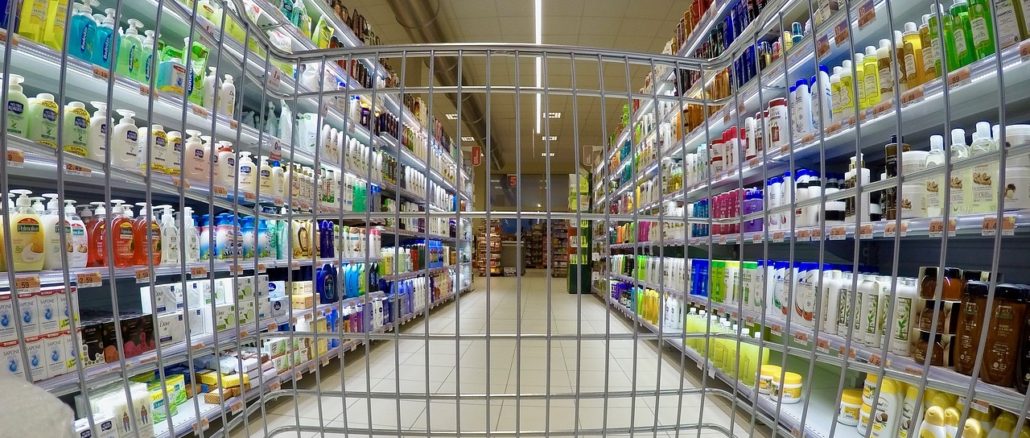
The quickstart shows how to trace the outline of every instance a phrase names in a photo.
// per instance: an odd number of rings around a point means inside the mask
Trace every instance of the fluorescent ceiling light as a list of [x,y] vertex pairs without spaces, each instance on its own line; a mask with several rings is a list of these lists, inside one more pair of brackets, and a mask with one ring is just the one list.
[[542,140],[546,141],[550,140],[551,141],[555,141],[559,138],[558,137],[553,135],[551,136],[541,136]]
[[461,139],[462,141],[467,142],[474,142],[474,137],[470,136],[462,136]]
[[455,113],[447,113],[449,114],[445,114],[446,118],[450,120],[456,120],[457,118],[457,114]]
[[[542,0],[534,0],[534,9],[535,43],[538,45],[542,44]],[[538,91],[541,87],[541,59],[538,55],[535,60],[535,69],[536,79],[535,84]],[[536,115],[541,114],[541,96],[539,92],[536,95]],[[535,122],[536,132],[541,133],[541,118],[537,115]]]
[[541,153],[541,156],[544,157],[551,157],[555,155],[555,153],[551,152],[553,153]]
[[550,112],[548,113],[544,113],[543,116],[544,118],[553,119],[560,119],[561,117],[561,113],[559,112]]

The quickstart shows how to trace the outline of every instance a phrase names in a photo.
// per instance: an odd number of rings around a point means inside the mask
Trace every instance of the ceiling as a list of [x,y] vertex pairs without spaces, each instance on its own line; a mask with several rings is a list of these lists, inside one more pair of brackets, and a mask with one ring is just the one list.
[[[503,173],[542,173],[548,170],[555,174],[571,173],[575,167],[574,143],[577,127],[581,153],[588,146],[603,145],[603,140],[618,125],[623,105],[628,104],[627,89],[636,91],[641,87],[648,69],[642,66],[631,66],[628,83],[625,64],[607,63],[600,67],[596,61],[579,60],[575,64],[576,79],[573,85],[571,60],[548,58],[544,83],[551,87],[571,87],[598,90],[599,69],[604,78],[606,97],[603,103],[599,97],[548,96],[544,112],[561,112],[561,119],[550,119],[549,133],[559,138],[548,145],[552,154],[549,170],[543,156],[545,145],[541,134],[534,135],[535,95],[524,91],[518,100],[512,93],[492,93],[490,100],[489,113],[491,137],[498,143],[492,145],[492,152],[501,151],[504,166],[502,170],[490,169],[494,174]],[[602,48],[617,51],[660,53],[673,34],[682,12],[688,8],[692,0],[543,0],[543,43]],[[534,2],[530,0],[437,0],[428,2],[430,10],[438,10],[438,23],[446,41],[413,41],[403,26],[399,23],[389,1],[380,0],[346,0],[347,7],[363,15],[384,44],[485,42],[534,43]],[[515,85],[515,60],[510,57],[494,57],[491,62],[490,84],[496,86]],[[485,85],[487,79],[485,58],[466,57],[461,62],[466,84]],[[452,137],[459,138],[457,122],[446,120],[445,114],[456,113],[454,104],[442,94],[434,94],[432,112],[445,123],[445,128]],[[519,85],[531,87],[536,84],[534,59],[525,57],[519,60]],[[406,79],[409,85],[428,85],[428,67],[423,67],[421,83]],[[485,114],[488,110],[484,94],[474,96]],[[467,119],[462,128],[461,136],[471,135]],[[483,175],[489,159],[483,158],[484,167],[476,168],[475,173]],[[481,141],[474,143],[462,142],[465,148],[477,143],[487,148]],[[516,99],[521,103],[517,116],[515,107]],[[391,65],[400,66],[399,60],[393,60]],[[522,133],[517,143],[516,132]]]

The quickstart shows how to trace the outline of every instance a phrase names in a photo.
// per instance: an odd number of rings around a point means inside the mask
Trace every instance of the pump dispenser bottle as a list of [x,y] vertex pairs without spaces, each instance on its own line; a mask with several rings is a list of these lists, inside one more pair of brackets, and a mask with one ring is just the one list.
[[179,262],[180,248],[180,233],[170,205],[165,205],[157,207],[164,211],[161,217],[160,236],[161,263],[165,265],[177,265]]
[[[8,99],[6,104],[7,118],[7,133],[17,135],[23,137],[27,137],[27,113],[29,106],[27,97],[23,94],[23,90],[21,84],[24,80],[22,76],[14,74],[7,75],[8,85]],[[0,80],[4,80],[3,75],[0,75]]]
[[109,120],[107,116],[107,108],[105,102],[93,101],[89,103],[96,108],[96,109],[89,121],[87,149],[86,157],[99,162],[104,162],[106,155],[106,139],[107,135],[110,130]]
[[43,269],[45,249],[45,239],[42,226],[42,219],[31,206],[30,191],[26,190],[11,190],[11,193],[19,195],[15,204],[15,208],[10,218],[10,229],[6,230],[12,245],[12,259],[8,264],[8,269],[12,269],[17,272],[38,271]]
[[120,39],[120,45],[117,55],[116,72],[122,75],[138,81],[146,78],[142,73],[142,49],[143,43],[142,39],[138,33],[138,29],[143,28],[142,23],[135,19],[129,19],[126,27]]
[[55,149],[57,148],[57,121],[59,107],[54,100],[54,95],[47,93],[39,93],[36,97],[28,100],[29,116],[27,122],[28,139],[49,147]]
[[[160,225],[149,204],[144,202],[136,203],[136,205],[142,207],[139,216],[133,220],[132,226],[134,245],[134,265],[148,265],[148,260],[152,260],[153,267],[161,264],[162,248],[162,235]],[[151,240],[148,243],[148,232]],[[152,253],[148,250],[148,246],[152,249]]]
[[226,74],[219,89],[218,101],[220,108],[219,113],[224,115],[228,118],[233,119],[235,114],[236,96],[236,91],[232,75]]
[[210,152],[207,146],[203,142],[199,131],[193,130],[186,130],[188,136],[185,145],[185,164],[183,168],[183,172],[187,180],[192,183],[205,183],[208,181],[211,162]]
[[[110,142],[111,148],[111,163],[112,167],[124,169],[130,169],[139,166],[137,154],[139,135],[138,129],[133,118],[135,113],[129,110],[119,109],[117,111],[121,118],[118,124],[113,128]],[[103,161],[105,157],[100,157],[98,161]]]
[[[996,160],[991,160],[985,163],[975,165],[969,171],[968,175],[967,200],[970,213],[991,213],[997,209],[997,192],[994,187],[999,177],[998,165]],[[998,143],[992,139],[990,123],[985,121],[976,123],[976,130],[973,135],[973,141],[969,148],[969,154],[970,158],[998,151]]]
[[90,123],[90,116],[82,102],[73,101],[66,104],[63,116],[63,151],[83,157],[87,156],[90,133],[89,127]]
[[100,21],[96,29],[95,42],[93,45],[92,63],[107,69],[111,69],[112,39],[116,40],[115,44],[117,44],[117,34],[114,29],[115,25],[114,15],[116,10],[109,8],[105,10],[106,15]]
[[213,112],[214,106],[215,95],[217,88],[217,67],[212,66],[208,68],[208,74],[204,77],[203,86],[204,91],[202,103],[203,107]]
[[184,229],[181,230],[183,239],[182,243],[185,247],[186,262],[196,262],[200,260],[200,254],[201,242],[200,233],[197,228],[191,207],[185,207],[182,213],[182,217]]

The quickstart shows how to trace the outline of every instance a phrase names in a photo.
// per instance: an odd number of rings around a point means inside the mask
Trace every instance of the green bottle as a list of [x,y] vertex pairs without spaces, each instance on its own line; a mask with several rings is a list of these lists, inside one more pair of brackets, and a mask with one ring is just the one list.
[[944,73],[942,61],[943,57],[941,49],[941,41],[947,41],[944,45],[948,64],[947,67],[952,66],[955,59],[954,47],[951,43],[950,18],[949,14],[943,14],[944,21],[943,26],[946,38],[941,38],[940,32],[938,26],[938,21],[943,18],[938,14],[935,3],[930,5],[930,11],[928,25],[932,51],[934,55],[934,66],[937,77],[941,77]]
[[116,73],[137,81],[144,77],[142,73],[142,68],[143,52],[142,54],[143,41],[138,32],[138,28],[142,28],[142,24],[137,20],[133,19],[129,19],[128,24],[119,40],[120,44],[117,55],[116,66]]
[[957,61],[955,69],[961,68],[971,63],[976,60],[975,48],[973,44],[972,32],[969,15],[969,8],[966,0],[954,0],[953,4],[950,9],[950,13],[952,17],[952,44],[954,45]]
[[987,0],[969,0],[969,19],[972,32],[971,37],[974,47],[974,52],[977,60],[982,59],[995,53],[994,36],[994,28],[992,20],[990,8]]

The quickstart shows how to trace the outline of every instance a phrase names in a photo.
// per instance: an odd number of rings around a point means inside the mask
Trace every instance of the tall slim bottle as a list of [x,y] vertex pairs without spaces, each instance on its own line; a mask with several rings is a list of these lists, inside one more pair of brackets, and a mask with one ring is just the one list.
[[954,0],[950,10],[953,37],[950,40],[954,46],[954,50],[956,57],[956,63],[948,63],[955,66],[951,70],[962,68],[976,60],[975,48],[972,37],[972,32],[969,14],[969,7],[966,0]]

